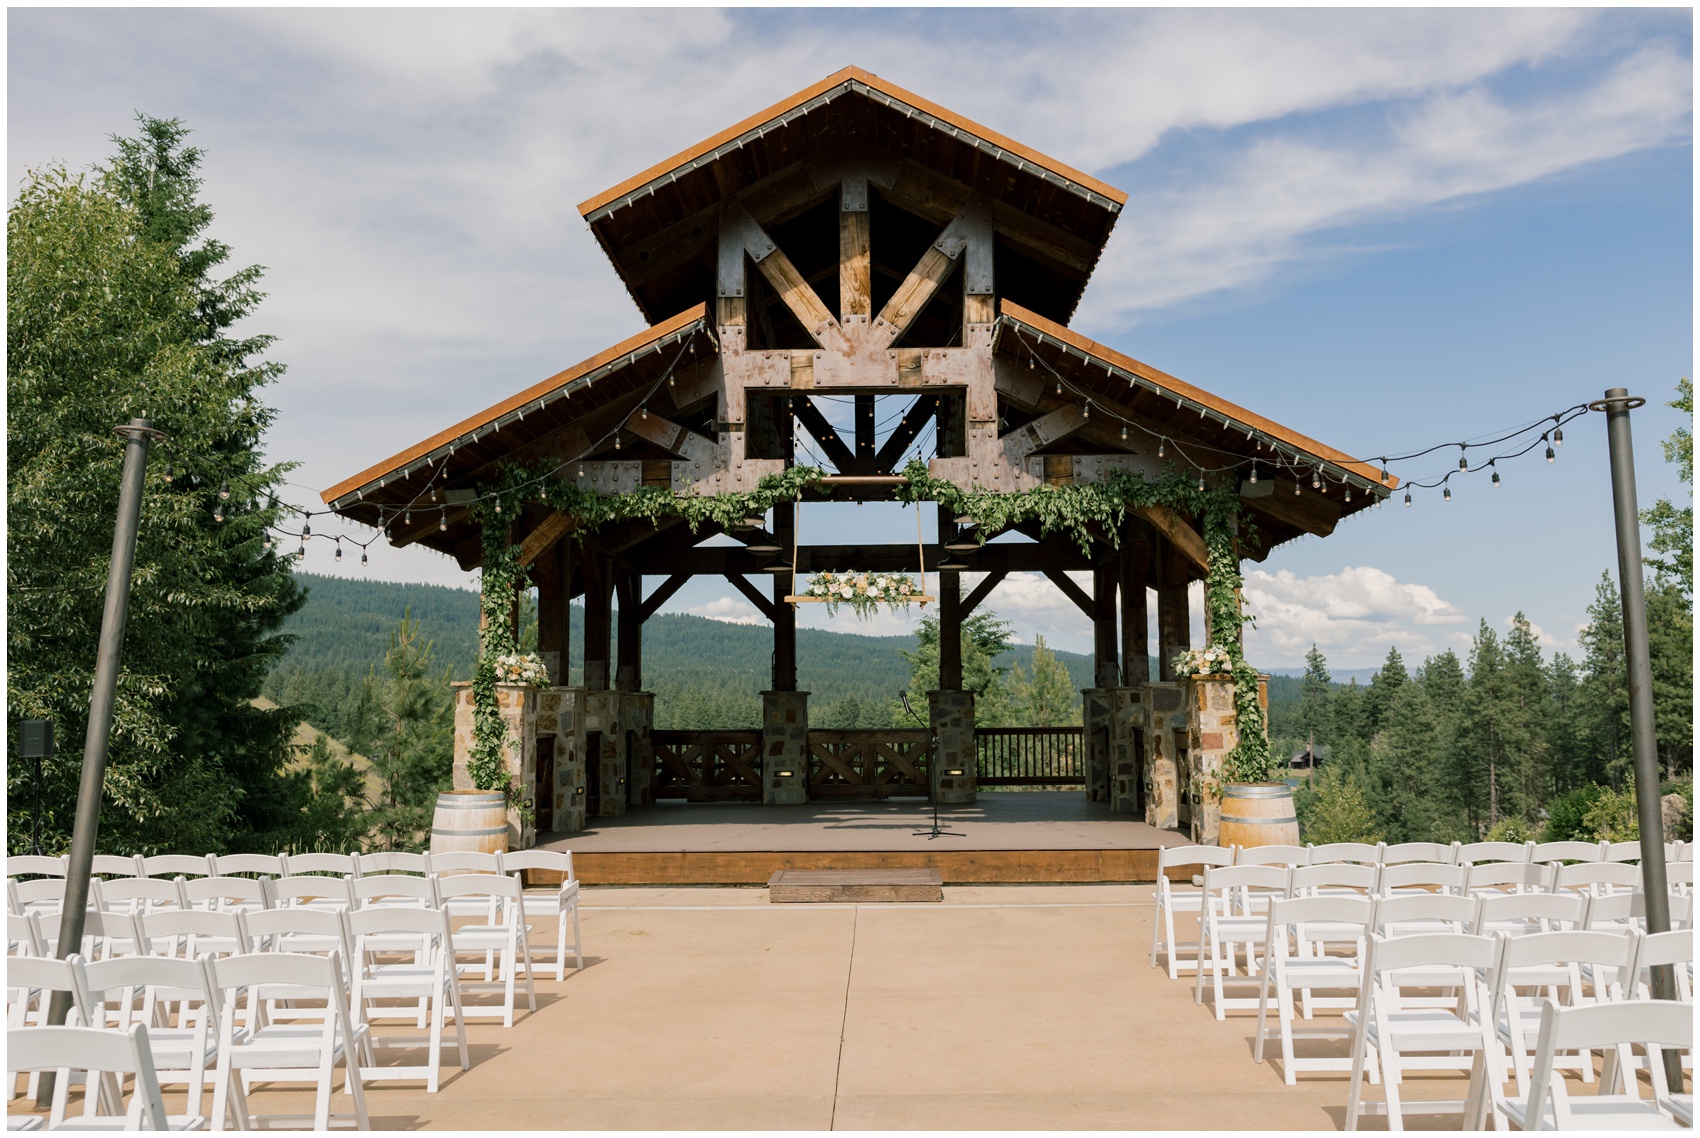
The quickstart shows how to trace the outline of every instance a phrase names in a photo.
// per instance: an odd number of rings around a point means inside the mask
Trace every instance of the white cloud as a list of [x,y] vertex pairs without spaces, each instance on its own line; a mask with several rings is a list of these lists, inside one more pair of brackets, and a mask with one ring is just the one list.
[[1265,667],[1300,667],[1313,642],[1335,667],[1350,668],[1378,665],[1392,646],[1413,662],[1455,643],[1460,635],[1466,647],[1470,639],[1469,632],[1453,632],[1450,626],[1469,626],[1469,616],[1424,585],[1400,581],[1382,569],[1365,566],[1343,568],[1339,573],[1301,578],[1286,569],[1273,574],[1255,568],[1245,575],[1245,607],[1256,616],[1257,628],[1246,633],[1247,656]]
[[683,610],[688,613],[727,623],[750,625],[764,625],[768,622],[747,602],[727,596],[723,596],[712,601]]

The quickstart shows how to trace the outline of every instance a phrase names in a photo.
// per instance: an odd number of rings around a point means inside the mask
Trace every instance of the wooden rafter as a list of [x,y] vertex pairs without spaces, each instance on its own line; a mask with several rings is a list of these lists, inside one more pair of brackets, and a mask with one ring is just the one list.
[[529,566],[575,527],[575,520],[568,514],[562,511],[554,511],[524,538],[520,550],[520,564]]
[[1208,549],[1202,536],[1176,512],[1163,505],[1130,507],[1130,512],[1148,521],[1171,542],[1174,548],[1199,569],[1208,572]]
[[778,607],[773,601],[766,597],[740,573],[727,572],[720,574],[750,601],[765,618],[771,622],[775,620]]
[[1060,569],[1044,569],[1044,574],[1052,583],[1090,619],[1096,619],[1096,608],[1092,598]]
[[682,573],[674,573],[665,581],[647,598],[642,601],[639,610],[639,620],[644,623],[653,616],[659,608],[690,580],[690,575]]
[[988,573],[983,579],[960,603],[959,614],[964,619],[972,614],[975,610],[1007,576],[1007,570],[999,570]]

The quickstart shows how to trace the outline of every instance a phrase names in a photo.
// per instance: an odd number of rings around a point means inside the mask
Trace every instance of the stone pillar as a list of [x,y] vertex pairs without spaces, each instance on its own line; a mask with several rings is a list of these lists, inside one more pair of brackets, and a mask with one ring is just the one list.
[[583,688],[553,687],[538,692],[535,728],[538,740],[554,736],[553,827],[556,832],[576,832],[585,829],[587,814],[585,752],[585,694]]
[[770,804],[802,804],[808,801],[807,775],[808,771],[808,693],[797,691],[767,691],[762,693],[763,715],[763,741],[762,762],[763,802]]
[[1235,709],[1235,684],[1229,678],[1195,677],[1184,682],[1187,698],[1187,724],[1189,755],[1196,790],[1191,828],[1192,839],[1196,844],[1217,845],[1221,803],[1219,790],[1211,790],[1220,783],[1222,759],[1238,744],[1239,734]]
[[[527,796],[535,781],[535,757],[537,690],[527,685],[498,684],[496,690],[498,709],[504,727],[503,758],[512,781],[520,796]],[[455,789],[474,789],[468,770],[474,735],[473,697],[470,682],[455,683],[453,784]],[[525,849],[535,845],[536,837],[534,826],[522,816],[519,802],[510,797],[508,813],[509,832],[508,843],[510,849]]]
[[631,807],[654,805],[654,753],[651,738],[655,698],[652,692],[623,693],[625,732],[629,749],[628,762],[629,780],[627,802]]
[[1181,685],[1174,683],[1152,683],[1145,686],[1142,702],[1144,723],[1146,795],[1145,821],[1154,827],[1172,830],[1178,827],[1179,794],[1176,737],[1185,738],[1187,717]]
[[611,817],[624,815],[627,802],[627,773],[623,693],[604,690],[585,693],[585,729],[587,733],[600,732],[601,743],[600,754],[586,754],[586,763],[596,763],[600,793],[597,817]]
[[1106,803],[1110,801],[1111,744],[1110,740],[1114,706],[1113,689],[1094,688],[1082,690],[1083,764],[1087,802]]
[[1135,814],[1140,811],[1143,787],[1143,775],[1140,749],[1142,740],[1144,708],[1144,694],[1142,688],[1122,687],[1107,691],[1112,704],[1109,726],[1109,803],[1113,813]]
[[[974,694],[970,691],[945,690],[928,692],[929,720],[933,737],[929,776],[935,803],[944,804],[974,803],[977,797],[977,750],[974,737],[975,723]],[[946,775],[946,770],[961,770],[961,775]]]

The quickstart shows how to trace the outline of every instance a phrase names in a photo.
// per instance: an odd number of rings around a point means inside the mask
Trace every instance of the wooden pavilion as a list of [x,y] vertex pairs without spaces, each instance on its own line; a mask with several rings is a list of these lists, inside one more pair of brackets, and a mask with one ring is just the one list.
[[[926,463],[932,478],[1002,492],[1102,481],[1116,471],[1153,479],[1180,472],[1237,493],[1251,561],[1304,534],[1328,535],[1342,518],[1385,499],[1394,483],[1383,471],[1084,337],[1067,327],[1127,195],[860,69],[848,68],[584,202],[579,208],[650,327],[341,482],[323,495],[336,514],[384,530],[393,545],[423,544],[478,569],[485,549],[473,503],[508,463],[550,463],[580,487],[615,495],[654,485],[684,496],[746,491],[791,465],[805,435],[833,467],[802,500],[890,501],[902,486],[901,460],[929,425],[937,444]],[[913,793],[970,802],[977,789],[972,694],[963,692],[958,627],[1009,572],[1043,572],[1094,624],[1095,687],[1085,692],[1085,787],[1090,799],[1211,841],[1213,813],[1194,809],[1185,788],[1234,744],[1233,703],[1189,693],[1168,662],[1189,644],[1187,585],[1210,571],[1199,519],[1160,505],[1132,509],[1121,534],[1099,533],[1087,554],[1073,537],[1018,524],[1021,536],[946,561],[974,521],[940,507],[937,545],[797,545],[791,509],[730,533],[743,547],[704,543],[723,528],[641,519],[590,529],[568,513],[533,503],[508,525],[538,591],[539,647],[554,687],[501,690],[513,773],[534,798],[538,830],[570,831],[660,796],[776,802]],[[930,731],[811,732],[806,692],[796,691],[796,577],[818,571],[917,572],[939,572],[940,691],[929,693]],[[773,624],[773,667],[761,731],[652,733],[653,696],[643,691],[642,624],[688,579],[722,575]],[[582,686],[566,687],[570,603],[584,598]],[[470,695],[462,691],[457,722],[457,777],[471,742]],[[854,429],[835,428],[814,397],[848,399]],[[1149,597],[1156,596],[1158,646],[1148,644]],[[958,590],[964,567],[985,575],[970,593]],[[877,424],[902,407],[897,427],[881,439]],[[516,845],[535,840],[514,815]],[[1090,591],[1066,574],[1090,572]]]

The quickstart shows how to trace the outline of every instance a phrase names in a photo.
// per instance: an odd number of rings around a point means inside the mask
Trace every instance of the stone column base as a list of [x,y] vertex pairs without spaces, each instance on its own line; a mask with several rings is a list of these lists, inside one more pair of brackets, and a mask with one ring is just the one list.
[[1176,830],[1179,825],[1179,795],[1185,789],[1179,785],[1178,744],[1185,742],[1187,716],[1183,696],[1178,683],[1151,683],[1144,686],[1142,705],[1144,728],[1146,795],[1145,821],[1158,829]]
[[767,804],[800,804],[808,802],[808,692],[769,692],[762,692],[763,720],[763,740],[762,763],[763,802]]
[[616,691],[588,691],[585,696],[586,714],[585,728],[587,733],[600,732],[601,745],[599,754],[587,754],[585,762],[597,764],[600,795],[596,817],[619,817],[626,812],[628,793],[624,712],[624,701],[628,694]]
[[578,832],[586,827],[585,694],[581,688],[555,687],[539,691],[536,730],[539,741],[554,736],[554,764],[552,829],[557,832]]
[[[929,777],[934,801],[940,804],[974,803],[977,797],[977,751],[975,741],[974,697],[972,691],[928,691],[929,717],[933,738]],[[946,773],[955,770],[961,774]]]

